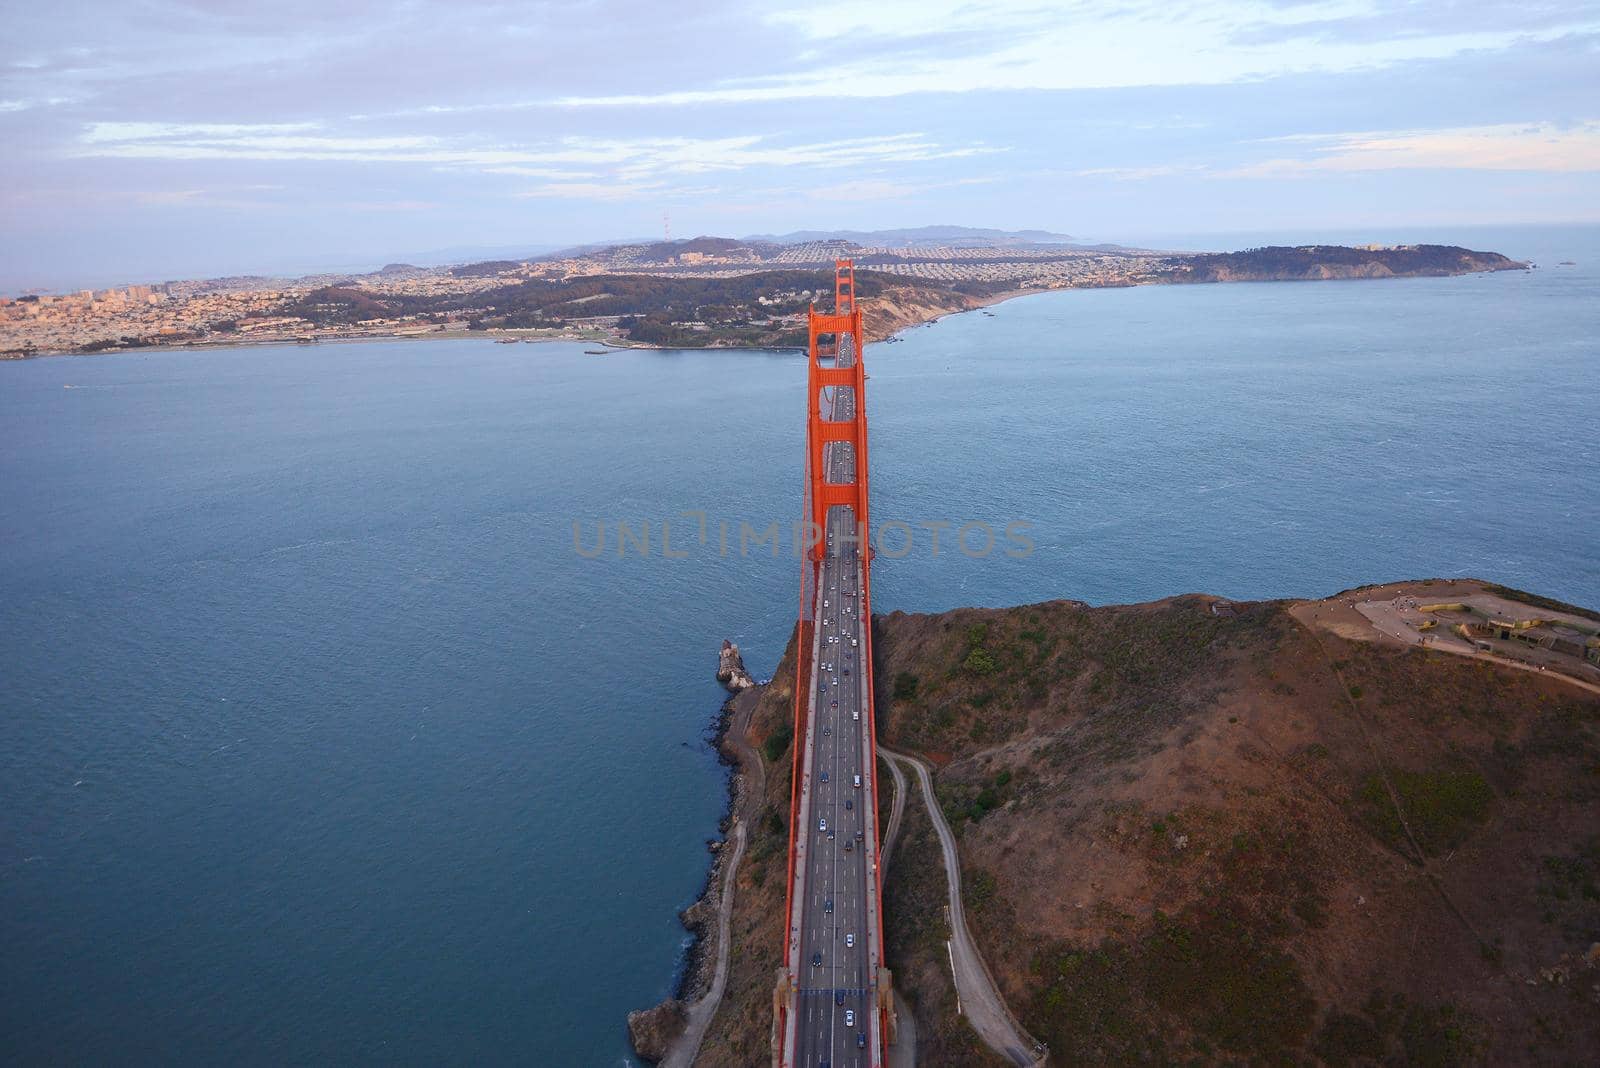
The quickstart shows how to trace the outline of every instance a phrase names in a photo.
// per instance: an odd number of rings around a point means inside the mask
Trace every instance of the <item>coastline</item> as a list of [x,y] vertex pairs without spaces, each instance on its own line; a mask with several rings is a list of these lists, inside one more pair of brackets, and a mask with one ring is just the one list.
[[[614,350],[711,350],[787,352],[804,351],[794,346],[722,344],[716,338],[701,346],[663,345],[594,332],[542,335],[535,329],[497,328],[483,331],[444,328],[422,332],[400,331],[318,336],[263,337],[258,339],[233,337],[190,340],[168,345],[155,344],[112,347],[93,351],[74,349],[32,351],[10,350],[0,355],[0,360],[22,360],[58,356],[84,356],[226,348],[258,348],[410,340],[458,340],[477,339],[509,344],[586,343]],[[1199,278],[1141,277],[1115,283],[1018,288],[981,296],[949,292],[961,302],[950,308],[913,310],[906,321],[893,322],[886,328],[868,324],[868,343],[881,343],[899,337],[910,330],[935,323],[949,316],[984,310],[1020,297],[1091,289],[1294,282],[1384,281],[1414,278],[1454,277],[1531,270],[1532,263],[1510,260],[1510,266],[1444,274],[1418,273],[1377,275],[1358,273],[1305,277],[1229,277]]]
[[[753,820],[765,791],[764,764],[746,738],[746,728],[766,685],[753,683],[732,691],[719,708],[710,739],[721,764],[727,768],[727,804],[717,826],[722,837],[706,843],[711,856],[704,885],[694,900],[677,914],[689,937],[670,996],[655,1005],[628,1013],[627,1020],[630,1042],[636,1054],[649,1063],[668,1065],[691,1063],[720,1001],[730,949],[723,932],[732,906],[731,893],[746,840],[745,829]],[[744,672],[735,647],[734,654],[740,675]]]

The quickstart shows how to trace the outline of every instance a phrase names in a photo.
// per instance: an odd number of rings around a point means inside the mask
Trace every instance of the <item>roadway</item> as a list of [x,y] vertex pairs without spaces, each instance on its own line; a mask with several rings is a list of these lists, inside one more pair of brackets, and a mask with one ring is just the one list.
[[1024,1030],[1005,1003],[967,925],[962,897],[960,863],[955,837],[938,802],[927,766],[921,760],[879,747],[878,753],[892,767],[898,796],[906,786],[899,767],[903,763],[917,778],[921,793],[939,843],[946,874],[947,902],[946,909],[951,931],[948,950],[959,1009],[983,1043],[1014,1065],[1024,1067],[1043,1063],[1048,1050]]
[[[827,543],[816,592],[811,712],[807,720],[797,881],[798,944],[794,959],[797,980],[793,1014],[795,1065],[810,1068],[867,1068],[878,1063],[881,1042],[875,986],[878,966],[877,841],[873,805],[869,699],[864,658],[868,646],[862,616],[862,562],[850,508],[834,507],[826,519]],[[851,443],[831,443],[824,456],[829,482],[849,483],[855,480],[855,455]],[[825,399],[835,420],[854,419],[854,389],[836,386]],[[852,354],[842,345],[841,364],[847,366]]]

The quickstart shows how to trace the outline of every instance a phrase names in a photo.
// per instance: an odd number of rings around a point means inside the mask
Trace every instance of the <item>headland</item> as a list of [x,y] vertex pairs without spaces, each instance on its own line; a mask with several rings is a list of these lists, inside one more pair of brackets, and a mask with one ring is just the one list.
[[[1012,1014],[1061,1063],[1199,1060],[1524,1064],[1583,1060],[1600,1042],[1600,820],[1600,614],[1475,579],[1405,581],[1350,590],[1321,600],[1241,602],[1194,594],[1138,605],[1094,607],[1074,601],[918,615],[892,613],[873,620],[880,743],[931,768],[941,814],[957,841],[964,917]],[[725,879],[729,945],[723,994],[700,1040],[696,1065],[746,1065],[766,1060],[772,979],[781,951],[793,664],[792,646],[771,683],[739,694],[746,715],[725,719],[720,743],[743,746],[764,769],[738,793],[745,858]],[[958,1012],[945,945],[951,936],[938,838],[914,784],[907,799],[885,791],[880,803],[898,833],[885,851],[886,948],[916,1034],[918,1065],[1003,1064]]]
[[320,341],[436,337],[482,337],[504,342],[582,341],[606,348],[795,348],[805,346],[805,310],[812,302],[831,298],[831,264],[839,256],[855,257],[869,340],[883,340],[911,326],[1027,294],[1053,290],[1240,281],[1295,281],[1427,277],[1526,269],[1528,265],[1500,254],[1442,245],[1269,247],[1228,253],[1173,253],[1108,246],[1008,245],[986,248],[878,247],[833,240],[787,245],[699,237],[691,241],[610,247],[542,258],[426,268],[394,263],[369,274],[278,279],[247,277],[174,282],[64,295],[32,294],[0,302],[0,354],[9,358],[156,347],[315,343]]

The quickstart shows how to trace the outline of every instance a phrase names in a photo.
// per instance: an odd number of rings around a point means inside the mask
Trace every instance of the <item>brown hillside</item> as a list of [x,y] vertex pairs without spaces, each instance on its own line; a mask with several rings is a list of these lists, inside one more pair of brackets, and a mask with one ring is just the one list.
[[[1446,654],[1338,636],[1353,611],[1336,603],[1267,602],[1214,610],[1215,598],[1191,595],[1146,605],[1092,608],[1073,602],[875,619],[877,703],[883,743],[931,758],[944,808],[959,837],[969,921],[1009,1003],[1027,1028],[1050,1044],[1053,1063],[1595,1064],[1600,1034],[1600,698],[1555,678]],[[732,974],[698,1064],[765,1064],[782,925],[790,770],[791,649],[757,704],[749,734],[768,749],[767,814],[753,831],[734,906]],[[919,1065],[997,1064],[956,1014],[944,953],[943,870],[915,790],[887,872],[885,904],[889,962],[917,1020]]]
[[1548,677],[1451,656],[1314,634],[1277,603],[1243,605],[1218,616],[1209,597],[1189,596],[1137,607],[1089,608],[1072,603],[881,618],[877,632],[880,732],[886,743],[933,758],[944,808],[959,832],[969,917],[1009,1003],[1062,1063],[1211,1060],[1348,1063],[1593,1063],[1599,1046],[1600,836],[1600,698]]

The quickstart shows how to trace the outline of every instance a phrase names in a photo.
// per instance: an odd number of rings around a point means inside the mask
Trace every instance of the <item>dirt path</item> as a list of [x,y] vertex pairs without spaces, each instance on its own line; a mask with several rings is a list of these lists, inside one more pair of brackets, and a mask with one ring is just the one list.
[[733,814],[729,841],[732,850],[723,863],[718,904],[716,962],[711,982],[705,994],[686,1008],[687,1021],[684,1031],[660,1063],[659,1068],[688,1068],[693,1064],[725,991],[730,959],[731,940],[730,931],[735,879],[747,842],[747,827],[765,798],[765,763],[748,740],[747,730],[760,690],[758,686],[735,697],[735,710],[724,739],[733,750],[744,778]]
[[956,990],[963,1014],[983,1042],[1002,1056],[1019,1066],[1042,1064],[1045,1059],[1044,1050],[1021,1026],[1006,1006],[967,926],[962,902],[959,859],[953,834],[937,802],[927,766],[917,759],[896,753],[879,746],[878,752],[895,765],[908,765],[918,779],[924,801],[940,843],[947,876],[948,904],[952,933],[950,952]]
[[711,984],[705,995],[686,1009],[687,1021],[683,1034],[660,1063],[661,1068],[689,1068],[697,1055],[711,1021],[720,1003],[725,989],[730,957],[730,927],[734,879],[746,845],[746,823],[741,819],[736,821],[730,838],[733,852],[724,866],[718,914],[717,957]]

